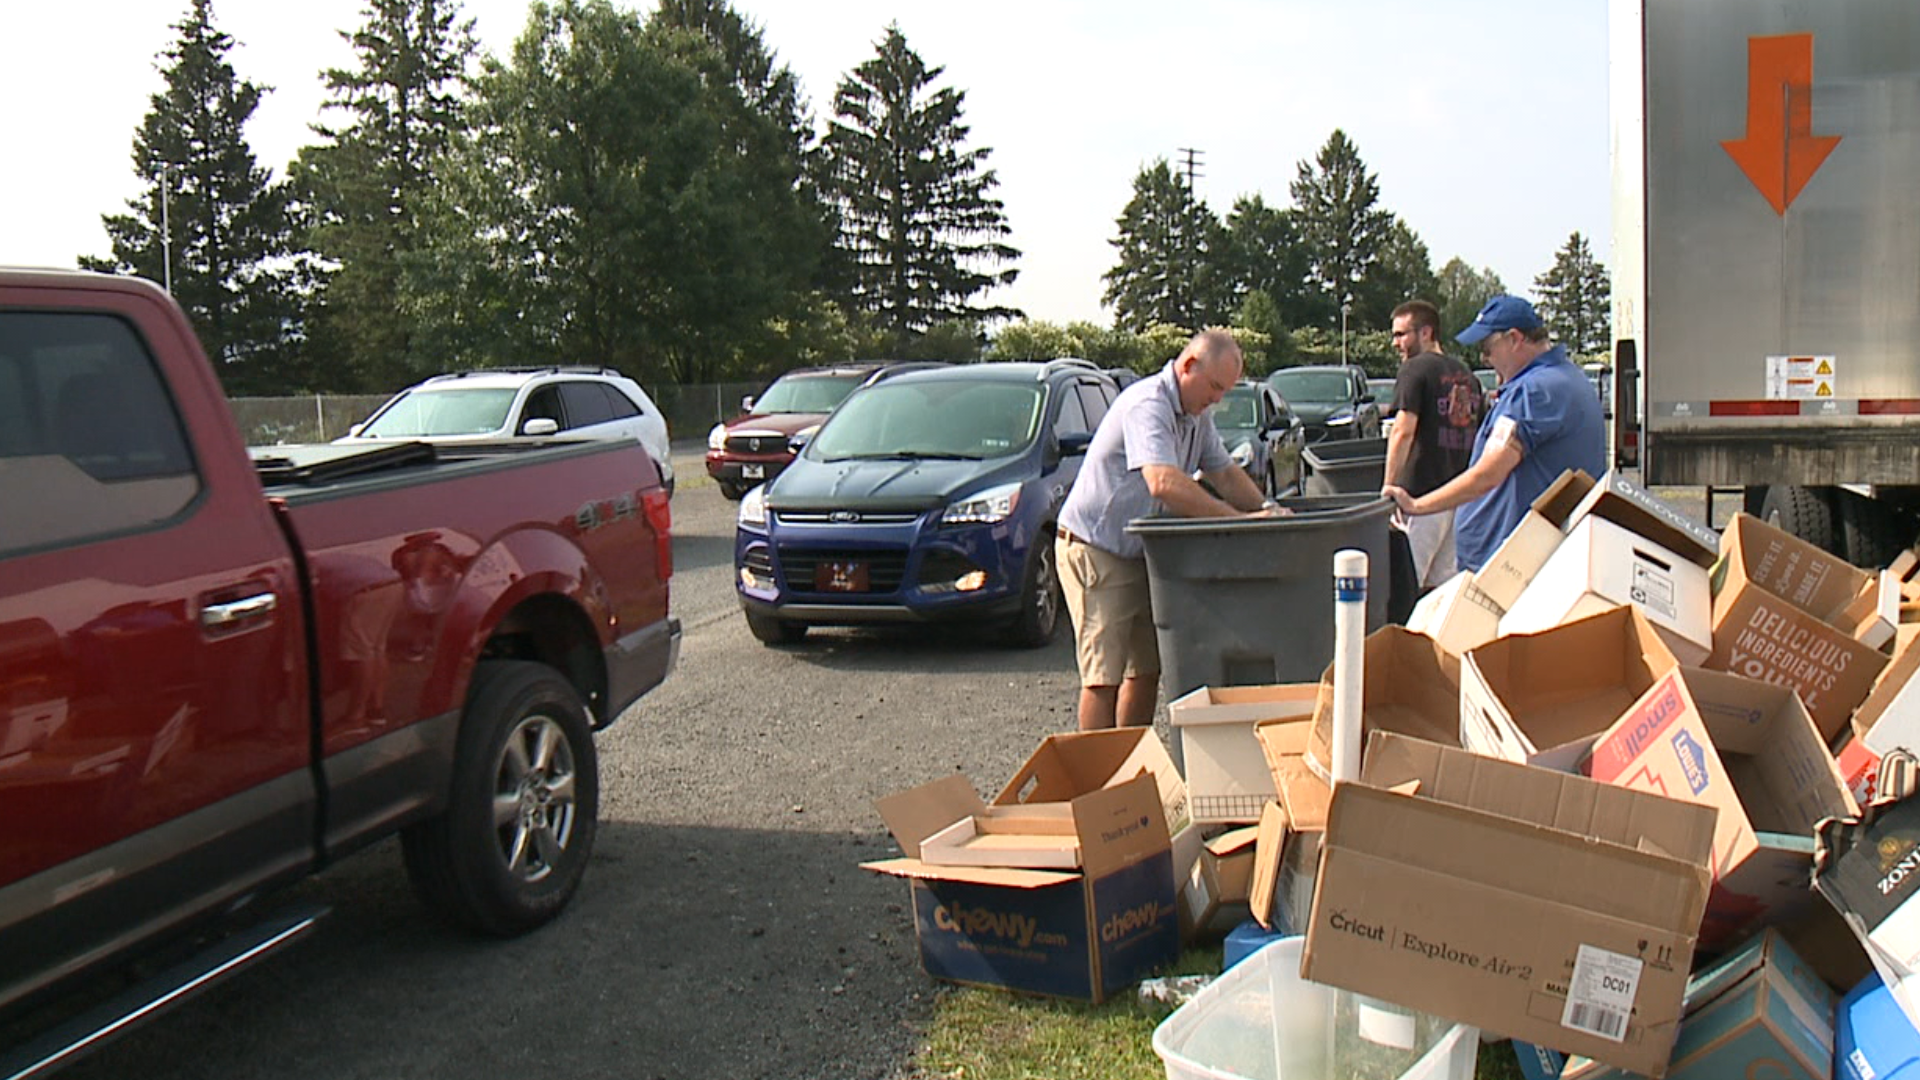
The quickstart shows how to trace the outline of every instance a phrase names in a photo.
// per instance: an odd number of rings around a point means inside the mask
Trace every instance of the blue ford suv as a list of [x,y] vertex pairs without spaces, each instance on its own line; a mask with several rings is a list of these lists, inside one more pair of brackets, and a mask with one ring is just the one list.
[[744,496],[739,512],[734,559],[738,593],[751,632],[765,644],[797,643],[812,625],[967,621],[1000,626],[1012,644],[1035,647],[1052,640],[1063,612],[1053,552],[1056,515],[1084,459],[1092,433],[1118,393],[1111,378],[1084,360],[989,363],[884,373],[849,396],[780,476]]

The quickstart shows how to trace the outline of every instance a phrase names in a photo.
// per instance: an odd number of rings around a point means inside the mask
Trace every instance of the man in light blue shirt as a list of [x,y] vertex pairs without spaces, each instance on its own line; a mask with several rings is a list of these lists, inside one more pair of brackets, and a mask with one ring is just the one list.
[[1580,469],[1597,478],[1605,472],[1605,437],[1599,399],[1582,371],[1570,362],[1563,347],[1550,343],[1547,331],[1531,304],[1521,298],[1503,295],[1491,299],[1456,341],[1480,346],[1484,360],[1501,376],[1498,398],[1481,425],[1467,470],[1446,484],[1418,498],[1395,486],[1386,489],[1408,516],[1435,513],[1455,508],[1455,541],[1459,570],[1478,570],[1509,535],[1541,493],[1567,469]]
[[[1121,393],[1096,430],[1085,461],[1060,512],[1055,552],[1064,594],[1076,631],[1077,659],[1081,680],[1077,717],[1080,730],[1150,725],[1156,703],[1160,668],[1142,540],[1125,531],[1129,521],[1163,511],[1192,518],[1268,512],[1274,508],[1247,474],[1231,461],[1208,413],[1240,376],[1243,364],[1240,348],[1228,331],[1215,329],[1196,335],[1157,375],[1139,380]],[[1197,469],[1226,499],[1216,498],[1192,478]]]

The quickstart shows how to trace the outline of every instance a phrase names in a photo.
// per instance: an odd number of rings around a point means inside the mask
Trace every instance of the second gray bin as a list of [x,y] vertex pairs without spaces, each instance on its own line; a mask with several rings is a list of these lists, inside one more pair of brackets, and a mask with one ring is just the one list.
[[1302,497],[1280,500],[1292,516],[1264,518],[1210,518],[1151,517],[1134,521],[1127,528],[1144,540],[1164,691],[1170,700],[1199,687],[1318,681],[1332,657],[1334,640],[1333,556],[1336,551],[1353,547],[1369,554],[1368,631],[1385,625],[1388,595],[1388,523],[1394,503],[1375,494],[1364,496]]
[[1378,494],[1384,483],[1387,439],[1380,437],[1367,439],[1325,440],[1306,447],[1301,453],[1306,472],[1302,493],[1309,496],[1328,496],[1342,494]]

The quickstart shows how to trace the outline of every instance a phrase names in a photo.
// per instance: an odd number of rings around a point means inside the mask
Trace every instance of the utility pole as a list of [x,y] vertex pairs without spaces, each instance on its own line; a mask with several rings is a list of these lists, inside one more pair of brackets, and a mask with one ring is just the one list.
[[170,191],[172,168],[171,163],[162,163],[160,173],[161,217],[161,244],[163,252],[163,290],[171,295],[171,242],[170,219]]
[[[1183,222],[1185,277],[1189,319],[1196,324],[1200,322],[1195,283],[1199,253],[1197,249],[1198,238],[1190,233]],[[1194,148],[1179,148],[1177,152],[1182,156],[1181,168],[1186,178],[1187,193],[1191,201],[1197,205],[1196,179],[1203,175],[1200,166],[1204,151]]]
[[1204,151],[1192,148],[1181,148],[1177,151],[1182,157],[1181,168],[1186,177],[1188,190],[1191,195],[1195,192],[1195,181],[1203,174],[1200,167]]

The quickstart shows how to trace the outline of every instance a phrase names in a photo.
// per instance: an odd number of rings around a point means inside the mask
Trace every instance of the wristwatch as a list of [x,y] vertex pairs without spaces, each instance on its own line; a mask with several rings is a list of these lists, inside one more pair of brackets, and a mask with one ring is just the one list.
[[1275,499],[1268,498],[1264,500],[1259,509],[1265,510],[1278,509],[1280,504]]

